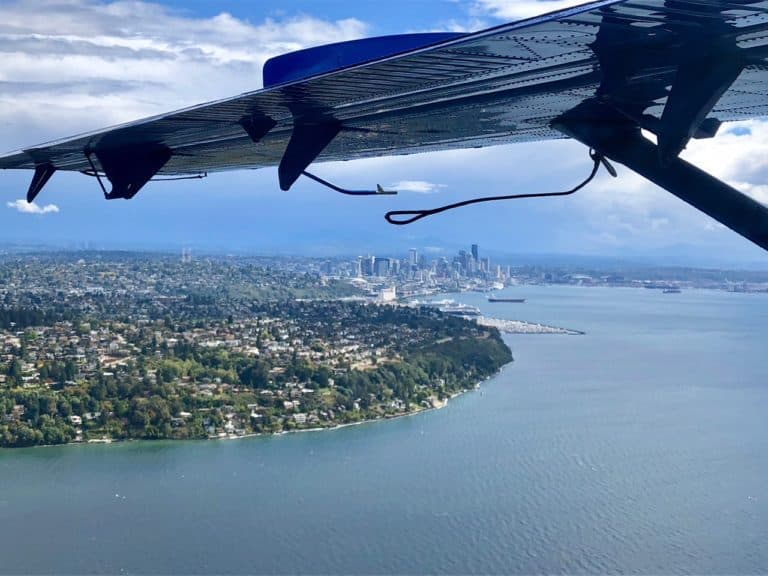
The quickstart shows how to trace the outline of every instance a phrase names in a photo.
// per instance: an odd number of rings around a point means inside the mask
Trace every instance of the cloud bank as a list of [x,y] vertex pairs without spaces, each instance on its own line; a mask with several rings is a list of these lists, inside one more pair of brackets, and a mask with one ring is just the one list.
[[367,25],[352,17],[331,22],[307,15],[266,18],[257,23],[240,20],[225,12],[209,18],[194,17],[154,3],[137,1],[100,2],[85,0],[17,0],[0,2],[0,124],[7,128],[2,131],[0,143],[5,150],[38,143],[40,139],[56,138],[257,89],[262,86],[261,69],[267,59],[278,54],[314,45],[357,38],[367,34]]

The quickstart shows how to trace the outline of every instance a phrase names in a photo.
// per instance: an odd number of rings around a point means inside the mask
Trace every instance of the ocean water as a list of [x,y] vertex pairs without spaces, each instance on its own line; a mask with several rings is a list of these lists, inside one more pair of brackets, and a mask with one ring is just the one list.
[[507,337],[516,360],[478,390],[454,399],[447,408],[425,414],[334,431],[227,441],[134,443],[0,451],[0,573],[627,573],[767,573],[768,561],[768,296],[690,290],[674,296],[648,290],[520,286],[506,292],[528,298],[525,304],[488,304],[480,293],[457,297],[496,316],[541,322],[587,331],[585,336],[532,335]]

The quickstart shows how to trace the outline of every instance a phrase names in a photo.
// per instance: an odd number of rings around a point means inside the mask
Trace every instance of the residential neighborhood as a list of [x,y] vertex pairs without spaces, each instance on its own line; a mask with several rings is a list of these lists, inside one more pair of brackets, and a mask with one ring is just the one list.
[[190,263],[150,256],[117,254],[89,259],[60,257],[21,258],[0,268],[0,444],[9,445],[143,438],[237,437],[246,434],[332,426],[369,419],[395,416],[437,406],[449,395],[471,387],[512,358],[496,330],[428,308],[413,308],[348,297],[356,292],[347,284],[304,272],[272,269],[246,261],[213,260]]

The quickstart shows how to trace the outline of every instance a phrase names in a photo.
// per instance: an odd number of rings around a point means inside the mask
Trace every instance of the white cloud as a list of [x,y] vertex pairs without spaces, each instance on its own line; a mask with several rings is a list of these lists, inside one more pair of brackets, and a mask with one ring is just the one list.
[[0,150],[15,149],[47,140],[258,89],[262,86],[261,72],[264,61],[275,55],[309,46],[357,38],[366,35],[367,25],[353,18],[328,21],[306,15],[267,18],[258,22],[249,22],[224,13],[208,18],[197,18],[150,2],[132,1],[98,2],[87,0],[16,0],[0,2],[0,127]]
[[18,199],[14,201],[6,203],[9,208],[14,209],[21,213],[28,214],[37,214],[39,215],[53,213],[57,213],[60,211],[58,206],[54,204],[48,204],[44,206],[41,206],[33,202],[29,203],[23,199]]
[[507,20],[516,20],[527,18],[584,4],[584,0],[546,0],[542,1],[530,0],[476,0],[474,8],[477,12],[489,14],[497,18]]
[[436,184],[431,182],[419,180],[402,180],[391,185],[387,188],[402,192],[411,192],[427,194],[436,192],[440,189],[446,186],[442,184]]

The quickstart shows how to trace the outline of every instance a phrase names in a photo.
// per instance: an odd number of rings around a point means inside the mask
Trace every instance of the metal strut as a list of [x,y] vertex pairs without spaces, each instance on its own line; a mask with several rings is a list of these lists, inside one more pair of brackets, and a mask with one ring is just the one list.
[[658,147],[661,160],[667,162],[679,155],[692,137],[711,134],[713,137],[720,124],[715,118],[704,121],[717,102],[739,76],[745,65],[737,53],[731,51],[723,53],[713,51],[705,56],[683,62],[679,66],[660,120],[658,131]]
[[642,136],[640,127],[609,106],[596,101],[588,101],[578,106],[554,121],[552,127],[594,149],[599,153],[622,164],[723,224],[768,251],[768,208],[732,187],[676,156],[670,158],[654,144]]

